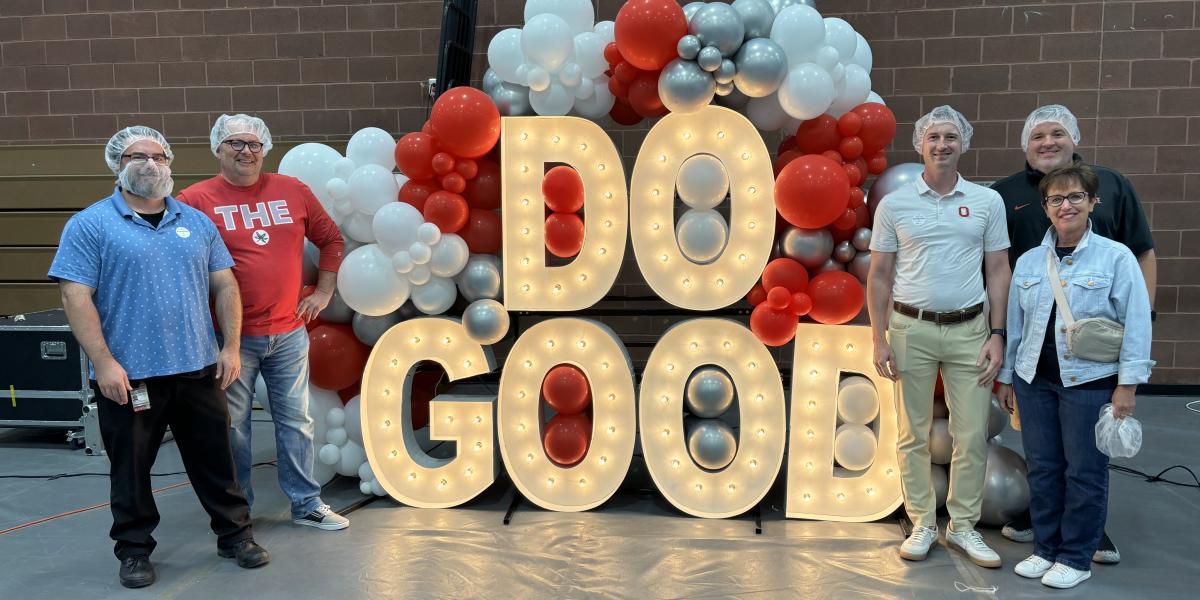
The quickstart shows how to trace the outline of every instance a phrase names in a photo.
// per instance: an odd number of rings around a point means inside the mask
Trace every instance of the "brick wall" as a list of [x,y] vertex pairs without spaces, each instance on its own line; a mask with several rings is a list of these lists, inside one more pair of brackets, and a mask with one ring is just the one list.
[[[817,0],[826,16],[843,16],[871,42],[875,54],[874,85],[901,120],[892,161],[915,160],[908,146],[912,121],[933,106],[947,102],[965,113],[977,128],[971,151],[963,157],[962,172],[978,180],[992,180],[1021,168],[1023,158],[1017,142],[1025,115],[1041,103],[1064,102],[1081,118],[1084,157],[1127,173],[1145,201],[1158,244],[1159,270],[1154,382],[1200,384],[1200,197],[1200,2],[1169,0],[1082,2],[1022,0]],[[211,118],[224,111],[260,113],[280,139],[308,140],[343,139],[361,127],[376,126],[398,133],[418,129],[428,111],[419,82],[434,76],[442,2],[357,0],[0,0],[0,144],[101,141],[125,124],[144,123],[161,129],[174,140],[206,141]],[[487,41],[501,28],[521,25],[523,0],[479,0],[476,75],[482,72]],[[644,128],[612,127],[613,136],[631,159],[645,134]],[[596,0],[598,18],[612,19],[623,0]],[[642,288],[631,264],[620,280],[628,293]]]

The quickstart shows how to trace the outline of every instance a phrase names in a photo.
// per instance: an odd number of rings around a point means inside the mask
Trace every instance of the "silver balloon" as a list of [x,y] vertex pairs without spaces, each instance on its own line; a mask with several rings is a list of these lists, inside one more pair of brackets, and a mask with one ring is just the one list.
[[931,481],[935,496],[936,503],[936,507],[940,508],[944,506],[948,495],[949,483],[947,469],[943,465],[931,464]]
[[744,112],[751,98],[739,90],[735,86],[728,95],[716,97],[717,104],[724,107],[733,109],[738,112]]
[[697,59],[697,63],[705,72],[714,73],[719,69],[723,59],[718,48],[711,46],[705,46],[699,52]]
[[720,65],[714,74],[714,78],[717,83],[720,84],[732,83],[736,74],[736,66],[732,59],[723,59]]
[[676,239],[682,254],[693,263],[707,264],[718,258],[726,246],[729,236],[729,225],[718,211],[711,209],[688,209],[680,217],[676,225]]
[[484,254],[472,254],[468,259],[467,264],[455,279],[457,286],[462,297],[469,301],[474,301],[482,299],[496,299],[500,297],[502,280],[500,259],[496,256]]
[[722,97],[727,96],[733,92],[735,88],[734,84],[731,82],[727,82],[725,83],[718,83],[715,88],[714,92],[717,97]]
[[931,414],[933,419],[948,419],[949,415],[949,410],[944,398],[938,397],[934,397],[933,409]]
[[815,8],[815,0],[767,0],[770,5],[773,9],[776,16],[786,7],[794,5],[803,5]]
[[698,37],[691,35],[686,35],[681,38],[677,44],[677,52],[679,57],[686,60],[692,60],[696,59],[702,47],[702,45]]
[[995,444],[989,444],[979,524],[999,527],[1013,520],[1029,508],[1030,494],[1027,477],[1027,467],[1023,458],[1011,449]]
[[716,46],[722,56],[732,56],[744,40],[745,30],[741,15],[730,5],[713,1],[698,10],[689,21],[689,33],[698,36],[704,46]]
[[686,20],[690,22],[695,13],[705,6],[706,3],[702,1],[687,3],[682,9]]
[[789,226],[782,237],[781,244],[782,251],[785,256],[799,262],[808,269],[818,268],[830,258],[834,248],[834,243],[832,235],[827,229],[802,229]]
[[319,275],[319,268],[318,268],[320,252],[318,248],[305,238],[304,243],[302,266],[302,285],[312,285],[317,282]]
[[990,404],[987,427],[987,437],[990,439],[1000,434],[1008,423],[1010,419],[1010,415],[1005,410],[1001,408],[997,402],[993,400]]
[[350,323],[355,315],[355,311],[346,304],[337,290],[335,289],[328,304],[317,316],[322,320],[329,323]]
[[864,251],[856,254],[849,264],[846,265],[847,271],[853,275],[861,282],[865,284],[868,277],[870,267],[871,255],[870,251]]
[[534,114],[529,98],[529,88],[519,85],[501,81],[489,94],[502,116],[521,116]]
[[731,427],[723,421],[718,419],[697,419],[693,418],[685,421],[685,430],[689,452],[696,463],[703,468],[710,470],[719,470],[729,465],[737,453],[737,442],[736,437]]
[[949,431],[949,424],[948,419],[933,419],[929,434],[929,449],[932,463],[942,465],[949,464],[951,459],[953,447],[953,441]]
[[483,299],[472,302],[465,310],[462,321],[463,326],[468,336],[473,340],[484,345],[494,344],[504,338],[508,331],[510,323],[508,313],[499,302],[489,299]]
[[694,112],[711,103],[715,90],[715,83],[710,75],[702,70],[695,62],[675,58],[660,73],[658,92],[663,103],[671,112],[684,113]]
[[399,310],[380,316],[371,316],[360,314],[355,314],[352,320],[352,327],[356,337],[363,343],[369,346],[374,346],[377,341],[388,329],[404,320],[404,316]]
[[872,233],[870,228],[864,227],[856,230],[851,237],[851,243],[856,250],[860,252],[868,251],[869,249]]
[[849,240],[837,244],[832,254],[833,259],[840,263],[849,263],[855,256],[857,252],[851,244]]
[[734,400],[734,385],[728,374],[721,369],[714,367],[704,367],[694,372],[687,382],[685,398],[687,407],[691,413],[699,417],[710,418],[718,417],[731,407]]
[[842,467],[851,471],[862,471],[870,467],[877,451],[878,441],[874,432],[868,426],[847,423],[837,427],[834,438],[834,459]]
[[768,36],[775,17],[775,11],[766,0],[735,0],[731,5],[741,16],[745,31],[744,35],[747,39]]
[[763,97],[774,93],[786,78],[788,65],[787,58],[782,48],[775,42],[764,36],[747,40],[735,55],[734,59],[736,70],[734,81],[738,88],[749,97]]
[[867,200],[871,215],[875,215],[878,204],[886,195],[916,181],[921,175],[924,169],[923,165],[919,163],[901,163],[890,167],[878,176],[868,191]]
[[412,319],[422,315],[422,313],[414,305],[410,299],[404,303],[395,313],[399,316],[401,321]]
[[488,68],[485,72],[482,81],[482,90],[490,95],[493,90],[504,81],[495,72],[492,68]]
[[810,276],[815,276],[827,272],[842,271],[846,271],[845,265],[835,260],[831,257],[820,266],[810,271]]

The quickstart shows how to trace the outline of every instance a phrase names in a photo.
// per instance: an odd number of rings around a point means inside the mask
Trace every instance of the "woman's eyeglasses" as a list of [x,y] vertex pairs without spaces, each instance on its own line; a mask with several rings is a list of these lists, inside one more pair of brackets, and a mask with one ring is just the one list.
[[1091,197],[1090,193],[1084,192],[1075,192],[1065,196],[1061,195],[1048,196],[1043,199],[1043,203],[1053,207],[1060,207],[1065,201],[1072,205],[1079,205]]

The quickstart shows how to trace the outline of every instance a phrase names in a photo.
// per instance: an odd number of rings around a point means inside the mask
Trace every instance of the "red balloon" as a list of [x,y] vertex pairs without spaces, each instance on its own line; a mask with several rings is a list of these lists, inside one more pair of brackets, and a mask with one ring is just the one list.
[[501,176],[498,164],[490,159],[477,159],[476,163],[477,167],[477,174],[467,182],[463,194],[471,207],[490,210],[500,208],[501,198]]
[[864,293],[862,285],[852,274],[844,271],[832,271],[816,275],[810,284],[808,293],[812,300],[812,309],[808,315],[817,322],[828,324],[841,324],[849,321],[858,315],[864,305]]
[[614,78],[623,84],[628,85],[638,78],[639,74],[639,69],[633,65],[627,62],[621,62],[614,67]]
[[843,165],[843,167],[846,173],[851,189],[860,186],[865,180],[865,174],[856,163],[847,163]]
[[790,304],[788,308],[792,313],[798,317],[807,315],[811,311],[812,305],[812,299],[807,293],[799,292],[792,295]]
[[838,133],[844,137],[857,136],[861,130],[863,121],[862,116],[857,113],[851,111],[842,115],[838,120]]
[[945,391],[944,388],[944,383],[942,379],[941,372],[939,371],[935,380],[934,395],[935,398],[944,398]]
[[435,174],[430,162],[437,151],[438,144],[432,135],[424,133],[415,132],[404,135],[397,144],[394,155],[398,168],[411,179],[431,179]]
[[360,395],[361,389],[361,380],[348,387],[337,391],[339,398],[344,405],[356,396]]
[[861,188],[862,187],[851,187],[850,192],[849,200],[848,204],[849,208],[856,209],[859,207],[864,205],[865,199],[865,194]]
[[502,247],[502,221],[500,215],[491,210],[471,208],[469,212],[467,224],[456,233],[466,242],[471,254],[494,254],[499,253]]
[[636,79],[629,85],[628,98],[631,107],[641,116],[647,118],[654,118],[663,116],[669,113],[669,109],[663,104],[658,92],[658,86],[659,72],[640,71]]
[[836,219],[833,226],[838,229],[846,229],[854,227],[856,220],[856,214],[854,209],[848,208],[842,215]]
[[433,135],[432,127],[430,122],[427,118],[421,128],[421,132],[429,135]]
[[870,156],[867,160],[868,170],[871,175],[878,175],[887,169],[888,164],[886,155],[882,150]]
[[845,160],[852,161],[860,157],[863,152],[863,140],[857,136],[850,136],[852,137],[843,138],[840,142],[838,150],[841,155]]
[[584,222],[576,213],[554,213],[546,218],[544,226],[545,245],[552,255],[562,258],[568,258],[576,256],[582,247],[584,235]]
[[309,353],[310,373],[310,382],[317,387],[332,390],[339,390],[349,387],[361,379],[364,367],[371,349],[356,338],[351,325],[324,323],[309,331],[310,345]]
[[794,160],[783,169],[777,179],[774,194],[776,206],[782,216],[792,225],[807,229],[823,228],[837,219],[846,209],[849,197],[849,181],[844,168],[839,164],[819,155],[805,155]]
[[449,192],[461,195],[465,190],[466,182],[462,176],[456,172],[452,172],[442,177],[440,182],[443,189]]
[[772,307],[765,302],[755,307],[751,314],[750,323],[751,330],[760,341],[769,346],[781,346],[791,341],[795,334],[797,318],[790,310],[785,309],[781,310]]
[[628,62],[642,70],[658,71],[677,56],[677,43],[688,31],[688,24],[681,7],[673,0],[630,0],[623,5],[615,18],[615,40],[621,55]]
[[440,95],[434,104],[429,118],[433,132],[444,149],[459,157],[476,158],[486,155],[499,140],[501,119],[498,109],[487,94],[477,89],[465,86],[460,86],[448,90]]
[[781,310],[788,308],[791,302],[792,296],[788,289],[782,286],[776,286],[767,293],[767,304],[772,308]]
[[747,302],[753,306],[756,306],[766,301],[767,293],[763,286],[760,284],[755,284],[747,295],[746,298]]
[[453,233],[458,231],[466,224],[469,212],[469,208],[466,201],[461,195],[444,190],[433,193],[427,198],[423,211],[423,215],[426,222],[434,223],[442,233]]
[[456,162],[455,170],[466,180],[470,180],[476,177],[478,170],[478,165],[476,161],[472,159],[464,158]]
[[800,149],[807,154],[819,154],[825,151],[837,149],[842,137],[838,130],[838,121],[830,115],[823,114],[815,118],[802,122],[796,133],[797,143]]
[[785,152],[784,152],[778,156],[774,163],[774,173],[777,178],[784,167],[793,160],[803,155],[802,153],[796,150],[790,150]]
[[806,291],[809,281],[809,276],[804,266],[796,260],[785,257],[773,259],[765,266],[762,276],[763,289],[772,290],[777,287],[784,287],[789,294]]
[[777,149],[777,155],[781,155],[789,151],[799,149],[798,143],[795,135],[790,135],[783,139]]
[[828,150],[820,153],[820,155],[834,162],[839,164],[843,164],[844,160],[840,153],[836,150]]
[[[613,92],[617,98],[612,107],[609,114],[613,121],[621,125],[629,126],[635,125],[644,119],[630,106],[628,102],[622,99],[620,95]],[[610,79],[610,92],[612,85],[614,79]]]
[[629,92],[629,84],[621,81],[615,77],[613,77],[608,80],[608,86],[609,90],[616,99],[620,100],[627,99]]
[[542,192],[545,203],[551,211],[564,213],[575,213],[583,207],[584,201],[584,187],[582,179],[577,171],[572,167],[562,165],[551,168],[545,175],[542,184]]
[[835,244],[851,239],[854,233],[858,228],[871,226],[870,220],[869,209],[865,204],[853,209],[856,217],[855,221],[849,226],[845,228],[839,228],[836,223],[832,224],[828,228],[833,237]]
[[862,128],[858,135],[863,141],[864,153],[871,155],[885,148],[891,143],[896,131],[896,121],[895,116],[889,108],[882,104],[871,102],[860,104],[851,111],[858,114],[862,117]]
[[409,180],[400,188],[399,201],[410,204],[420,211],[423,211],[425,203],[428,197],[435,192],[439,191],[439,186],[431,181],[413,180]]
[[579,463],[586,455],[589,447],[592,433],[592,421],[586,414],[561,414],[555,416],[546,424],[543,435],[543,447],[548,457],[560,466],[569,467]]
[[549,406],[559,414],[577,414],[583,412],[591,402],[591,392],[589,382],[583,371],[573,365],[565,364],[559,364],[549,370],[542,383],[542,395]]
[[610,42],[605,47],[603,51],[603,55],[606,62],[610,65],[614,66],[623,61],[623,60],[616,42]]
[[455,170],[456,163],[454,157],[450,154],[446,152],[439,152],[432,157],[431,162],[431,166],[435,174],[439,175],[445,175]]

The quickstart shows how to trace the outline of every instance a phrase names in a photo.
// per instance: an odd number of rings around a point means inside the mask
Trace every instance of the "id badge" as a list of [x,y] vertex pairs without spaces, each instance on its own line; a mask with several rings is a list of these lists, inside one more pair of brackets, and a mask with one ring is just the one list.
[[132,406],[134,412],[140,412],[150,408],[150,403],[148,391],[146,384],[143,382],[133,389],[131,393]]

